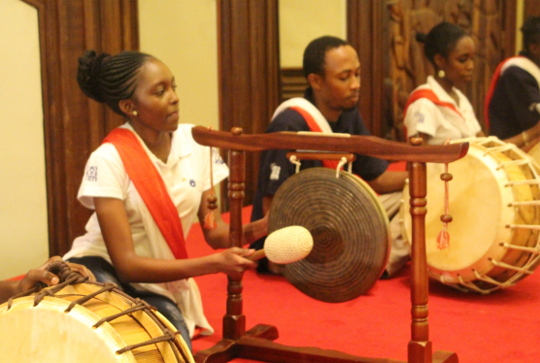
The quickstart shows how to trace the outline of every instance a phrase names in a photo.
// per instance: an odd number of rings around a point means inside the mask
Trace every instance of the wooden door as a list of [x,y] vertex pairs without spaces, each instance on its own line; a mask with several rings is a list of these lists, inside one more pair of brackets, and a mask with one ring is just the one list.
[[62,255],[70,249],[73,239],[84,233],[84,227],[90,215],[90,211],[83,207],[76,199],[86,161],[90,154],[98,145],[107,132],[123,122],[122,118],[109,111],[105,106],[88,99],[80,90],[76,81],[77,61],[86,49],[114,53],[124,50],[138,49],[137,0],[110,0],[104,1],[82,0],[21,0],[35,7],[38,11],[42,73],[44,128],[49,228],[50,255]]

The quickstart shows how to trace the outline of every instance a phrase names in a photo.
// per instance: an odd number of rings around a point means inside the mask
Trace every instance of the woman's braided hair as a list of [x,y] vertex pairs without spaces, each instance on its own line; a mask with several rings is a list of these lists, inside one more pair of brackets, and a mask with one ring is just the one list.
[[416,40],[424,44],[424,52],[427,59],[437,68],[434,60],[436,54],[440,54],[445,58],[447,58],[454,48],[460,39],[468,35],[466,31],[457,25],[447,22],[442,22],[432,28],[428,34],[419,32],[416,36]]
[[116,55],[112,56],[106,53],[102,53],[98,55],[95,51],[91,50],[85,52],[83,56],[79,58],[79,64],[77,78],[78,83],[82,91],[89,97],[99,102],[107,104],[113,111],[122,116],[127,116],[121,111],[118,101],[131,98],[135,90],[138,72],[145,62],[153,57],[147,54],[135,51],[124,51]]

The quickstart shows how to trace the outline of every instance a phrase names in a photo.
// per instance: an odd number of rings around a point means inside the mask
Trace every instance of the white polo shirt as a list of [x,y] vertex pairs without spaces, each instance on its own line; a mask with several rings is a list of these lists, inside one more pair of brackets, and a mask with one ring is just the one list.
[[417,132],[426,134],[432,137],[428,140],[428,144],[435,145],[443,145],[447,138],[453,140],[477,136],[475,135],[481,131],[481,127],[476,117],[472,106],[466,96],[456,88],[454,88],[459,100],[459,106],[454,100],[441,86],[432,76],[428,76],[427,83],[416,89],[429,89],[433,91],[440,101],[452,104],[459,112],[464,117],[461,117],[454,111],[448,107],[440,106],[435,104],[427,98],[421,98],[410,104],[404,119],[408,137],[414,136]]
[[[166,164],[154,155],[139,138],[143,147],[158,170],[178,211],[182,224],[184,234],[186,238],[192,224],[195,220],[201,201],[202,193],[210,188],[210,148],[197,144],[190,133],[193,125],[181,124],[173,134],[171,150]],[[143,223],[143,213],[149,213],[146,207],[141,208],[142,199],[126,172],[121,159],[115,147],[110,143],[105,143],[93,152],[88,161],[78,195],[80,202],[89,209],[94,209],[94,197],[109,197],[123,200],[129,223],[131,228],[134,245],[137,255],[148,257],[154,257],[147,233]],[[86,234],[74,240],[72,248],[63,258],[90,256],[100,256],[111,263],[95,212],[89,220],[86,226]],[[212,155],[214,182],[216,184],[228,177],[228,168],[214,148]],[[120,127],[134,131],[130,124],[126,123]]]

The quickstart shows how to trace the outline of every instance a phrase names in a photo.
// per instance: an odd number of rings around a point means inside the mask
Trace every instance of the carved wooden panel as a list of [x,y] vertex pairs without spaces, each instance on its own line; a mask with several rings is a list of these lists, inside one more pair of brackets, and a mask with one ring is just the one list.
[[473,37],[476,47],[475,69],[472,82],[462,91],[466,94],[474,108],[479,121],[483,126],[483,103],[493,72],[500,61],[514,53],[516,1],[492,0],[479,1],[463,0],[412,1],[406,0],[387,0],[388,19],[387,24],[390,30],[390,65],[387,77],[391,80],[392,86],[391,97],[394,137],[398,140],[405,140],[403,133],[403,109],[411,91],[425,82],[427,75],[433,74],[433,68],[425,58],[422,45],[414,39],[417,32],[427,33],[432,27],[443,20],[460,25]]
[[[529,16],[540,16],[540,1],[536,0],[525,0],[524,3],[524,10],[523,12],[524,16],[524,20]],[[521,49],[521,45],[519,45],[520,47]]]
[[104,106],[88,99],[80,90],[76,80],[77,60],[87,48],[114,53],[124,49],[138,49],[137,0],[116,0],[104,1],[82,0],[23,0],[37,9],[40,27],[40,41],[45,144],[50,250],[51,255],[62,255],[70,249],[73,239],[82,234],[90,212],[79,203],[76,198],[88,156],[97,146],[108,130],[122,123],[122,119]]

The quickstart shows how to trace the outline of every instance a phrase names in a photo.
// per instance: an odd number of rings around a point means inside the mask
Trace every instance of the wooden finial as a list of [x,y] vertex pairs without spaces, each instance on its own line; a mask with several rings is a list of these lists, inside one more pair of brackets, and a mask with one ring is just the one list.
[[409,140],[412,146],[418,146],[422,145],[423,141],[424,140],[420,137],[411,137]]
[[231,129],[231,133],[236,136],[238,136],[242,134],[243,134],[243,129],[240,127],[234,127]]

